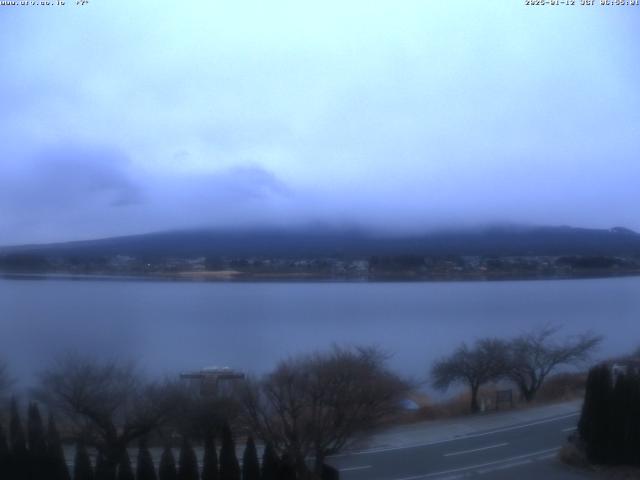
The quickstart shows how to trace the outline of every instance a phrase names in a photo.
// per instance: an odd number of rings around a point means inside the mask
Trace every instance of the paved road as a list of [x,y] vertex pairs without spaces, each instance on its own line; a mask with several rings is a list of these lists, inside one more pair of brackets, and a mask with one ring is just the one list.
[[530,479],[563,480],[591,478],[590,476],[562,465],[556,459],[557,452],[571,432],[575,430],[578,415],[576,411],[545,418],[537,418],[533,421],[470,433],[460,437],[407,445],[377,448],[333,457],[329,462],[341,471],[341,478],[345,480],[444,480],[473,477],[489,479],[511,479],[526,480]]

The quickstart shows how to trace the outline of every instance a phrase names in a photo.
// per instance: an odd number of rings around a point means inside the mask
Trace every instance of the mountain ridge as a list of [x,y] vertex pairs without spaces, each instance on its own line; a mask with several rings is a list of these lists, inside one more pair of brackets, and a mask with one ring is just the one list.
[[640,255],[640,234],[624,227],[605,229],[582,228],[566,226],[502,226],[440,230],[427,233],[396,235],[377,233],[357,228],[330,228],[317,226],[302,228],[204,229],[178,230],[49,244],[0,247],[0,255],[20,253],[37,255],[66,257],[71,256],[83,258],[101,256],[126,255],[152,257],[364,257],[379,255],[416,255],[431,256],[454,255],[508,256],[563,255]]

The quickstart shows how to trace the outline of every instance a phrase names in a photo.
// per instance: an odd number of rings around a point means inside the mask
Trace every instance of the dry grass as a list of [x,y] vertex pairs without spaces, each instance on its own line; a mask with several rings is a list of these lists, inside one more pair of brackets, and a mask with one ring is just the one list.
[[[422,394],[419,401],[414,398],[411,398],[421,407],[416,411],[406,415],[407,421],[418,421],[444,419],[460,417],[465,416],[470,414],[470,394],[466,391],[442,402],[434,402],[426,395]],[[496,386],[488,386],[479,391],[479,400],[485,404],[486,411],[495,411]],[[509,407],[501,406],[502,409]]]
[[593,466],[589,462],[583,450],[573,443],[569,443],[562,447],[558,454],[558,459],[562,462],[570,466],[586,470],[594,470]]
[[[470,414],[470,395],[468,391],[463,392],[444,401],[434,402],[427,394],[416,392],[410,397],[419,407],[418,411],[404,413],[399,418],[395,418],[392,423],[408,423],[429,420],[447,419],[466,416]],[[519,400],[518,390],[513,387],[514,403],[513,408],[525,408],[583,398],[586,379],[586,373],[561,373],[548,378],[548,379],[538,393],[536,400],[530,404]],[[496,391],[504,389],[504,385],[490,384],[480,389],[479,396],[480,403],[484,402],[486,412],[496,411]],[[510,404],[500,404],[498,410],[511,410]]]
[[536,403],[540,404],[570,400],[583,397],[584,393],[587,373],[560,373],[549,378],[543,385],[537,395]]

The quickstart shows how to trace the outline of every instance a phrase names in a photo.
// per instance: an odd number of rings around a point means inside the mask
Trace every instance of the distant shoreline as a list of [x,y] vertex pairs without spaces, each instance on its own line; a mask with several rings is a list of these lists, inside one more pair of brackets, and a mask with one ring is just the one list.
[[398,274],[362,276],[336,276],[313,273],[282,273],[276,274],[252,273],[225,270],[219,271],[185,272],[130,274],[91,273],[87,274],[54,272],[50,273],[40,272],[0,272],[0,279],[11,280],[61,280],[122,281],[159,281],[213,283],[371,283],[387,283],[476,282],[516,281],[597,279],[631,277],[640,276],[640,271],[608,272],[593,271],[567,274],[543,275],[506,273],[443,275],[408,275]]

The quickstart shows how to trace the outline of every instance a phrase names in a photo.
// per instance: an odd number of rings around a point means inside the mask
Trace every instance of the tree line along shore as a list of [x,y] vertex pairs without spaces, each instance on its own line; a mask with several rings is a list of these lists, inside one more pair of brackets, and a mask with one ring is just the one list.
[[127,276],[211,281],[222,280],[350,280],[363,281],[426,280],[482,280],[574,278],[640,275],[640,256],[571,255],[567,256],[460,256],[456,255],[434,256],[408,255],[374,256],[363,258],[321,257],[154,257],[124,255],[79,257],[69,256],[48,256],[23,253],[0,254],[0,272],[6,276],[45,275]]

